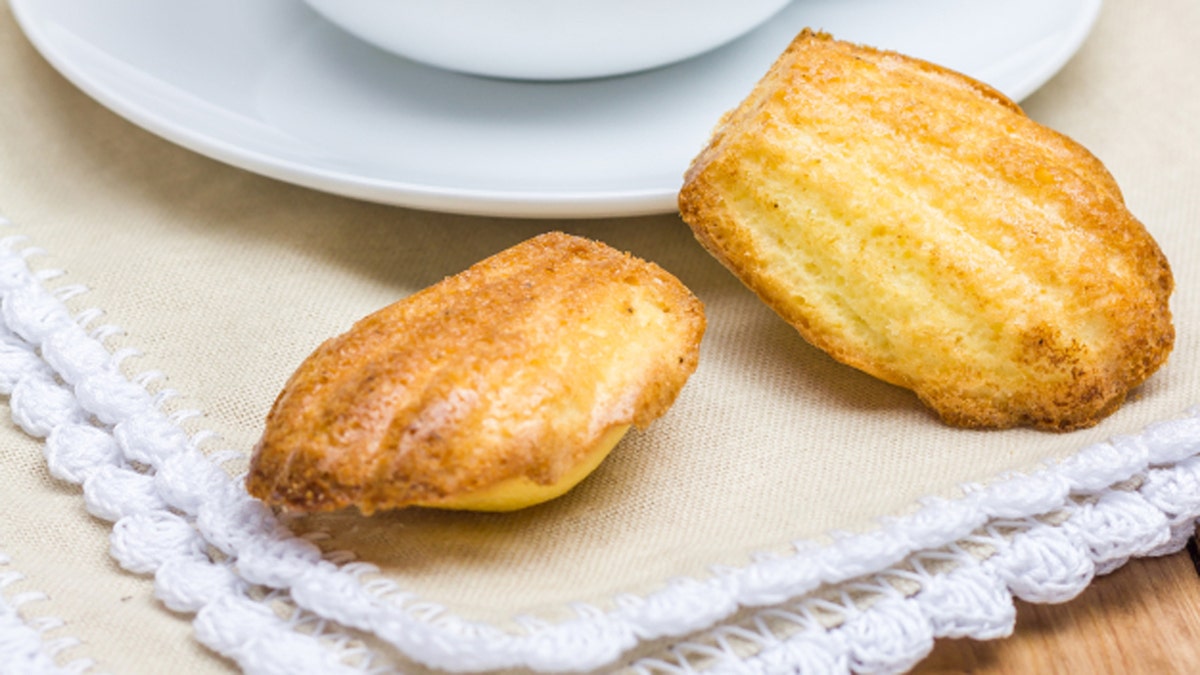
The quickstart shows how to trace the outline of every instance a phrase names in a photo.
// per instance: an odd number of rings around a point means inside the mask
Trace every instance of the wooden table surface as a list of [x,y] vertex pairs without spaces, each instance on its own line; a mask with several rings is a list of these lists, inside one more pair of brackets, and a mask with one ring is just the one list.
[[996,641],[940,640],[931,655],[913,672],[918,674],[965,673],[996,675],[1059,673],[1181,674],[1200,673],[1200,560],[1194,539],[1185,550],[1166,557],[1134,560],[1112,574],[1096,579],[1080,596],[1062,605],[1035,605],[1017,602],[1017,626],[1012,637]]

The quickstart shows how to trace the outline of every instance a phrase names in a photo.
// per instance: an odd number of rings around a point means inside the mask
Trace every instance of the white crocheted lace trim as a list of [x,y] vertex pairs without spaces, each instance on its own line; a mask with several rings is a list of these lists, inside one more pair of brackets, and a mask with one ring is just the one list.
[[[416,662],[453,671],[481,671],[515,667],[546,671],[575,671],[609,667],[642,641],[690,636],[662,657],[638,660],[632,670],[650,673],[730,672],[895,672],[909,668],[927,653],[938,636],[993,638],[1012,631],[1013,596],[1034,602],[1062,602],[1132,556],[1156,555],[1181,549],[1200,510],[1200,418],[1193,412],[1136,434],[1089,447],[1061,462],[971,488],[961,500],[927,499],[913,515],[883,520],[874,532],[836,536],[829,546],[797,542],[794,554],[761,557],[745,567],[715,569],[707,579],[678,579],[648,596],[620,595],[611,610],[576,604],[574,618],[557,624],[526,618],[516,632],[459,617],[442,606],[420,599],[346,551],[323,552],[314,537],[298,538],[220,466],[228,456],[204,454],[179,424],[183,415],[164,412],[165,393],[151,396],[146,385],[155,375],[126,379],[118,366],[129,353],[111,353],[102,343],[111,326],[89,327],[101,312],[70,313],[63,300],[87,289],[67,285],[50,292],[42,282],[49,274],[30,272],[19,237],[0,240],[0,392],[9,393],[13,419],[26,433],[45,440],[45,458],[53,476],[81,485],[88,511],[112,522],[111,554],[125,570],[153,576],[156,596],[171,610],[193,613],[197,639],[252,673],[378,673],[382,660],[349,635],[356,631],[372,634]],[[747,621],[725,624],[739,609],[763,607]]]

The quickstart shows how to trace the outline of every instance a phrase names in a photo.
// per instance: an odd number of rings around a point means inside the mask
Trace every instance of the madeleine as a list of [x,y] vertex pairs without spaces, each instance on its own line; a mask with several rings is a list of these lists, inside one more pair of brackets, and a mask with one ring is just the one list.
[[742,103],[725,117],[686,174],[678,208],[700,242],[805,338],[837,360],[912,391],[950,425],[978,428],[1025,426],[1062,431],[1091,426],[1112,412],[1166,360],[1175,339],[1168,302],[1174,284],[1167,260],[1144,227],[1126,208],[1120,190],[1101,162],[1074,141],[1029,119],[1013,102],[984,84],[930,63],[806,31],[799,35]]
[[630,426],[644,427],[668,410],[696,366],[705,320],[701,304],[677,279],[655,265],[587,239],[552,232],[519,244],[359,321],[349,331],[322,344],[292,375],[270,411],[246,481],[250,494],[289,511],[316,512],[355,506],[364,513],[409,506],[504,511],[539,503],[563,494],[596,468]]

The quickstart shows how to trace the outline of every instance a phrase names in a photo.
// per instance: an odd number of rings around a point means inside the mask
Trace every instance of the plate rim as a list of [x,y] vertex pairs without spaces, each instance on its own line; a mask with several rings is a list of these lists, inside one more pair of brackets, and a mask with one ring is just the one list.
[[[675,212],[678,187],[652,186],[638,189],[554,190],[459,187],[389,179],[290,160],[196,130],[108,88],[85,67],[64,55],[51,37],[41,30],[44,6],[36,0],[9,0],[9,6],[22,32],[40,55],[61,75],[96,102],[130,122],[159,137],[210,159],[276,180],[327,193],[381,204],[460,215],[511,218],[601,218],[651,216]],[[1069,36],[1052,55],[1040,61],[1040,67],[1030,70],[1004,93],[1018,103],[1046,83],[1072,58],[1093,30],[1104,0],[1076,0]],[[679,167],[680,178],[686,167]]]

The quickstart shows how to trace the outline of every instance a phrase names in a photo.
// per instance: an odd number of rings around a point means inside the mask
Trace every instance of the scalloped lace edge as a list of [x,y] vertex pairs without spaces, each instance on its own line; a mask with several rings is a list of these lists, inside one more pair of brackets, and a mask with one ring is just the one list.
[[[1096,576],[1115,569],[1131,557],[1163,554],[1183,547],[1200,510],[1200,419],[1196,411],[1087,448],[1060,462],[965,489],[962,499],[927,498],[913,515],[881,519],[877,529],[861,534],[833,534],[829,545],[795,542],[795,554],[760,556],[745,567],[714,569],[710,579],[675,579],[649,596],[619,595],[611,611],[579,603],[571,620],[555,623],[521,618],[519,633],[459,617],[443,606],[420,599],[346,551],[322,552],[318,535],[298,538],[221,467],[234,453],[203,454],[204,433],[188,436],[179,424],[192,413],[165,413],[169,389],[151,395],[147,386],[158,372],[126,379],[119,366],[132,352],[109,352],[102,340],[118,330],[109,325],[88,328],[102,313],[94,309],[71,315],[64,302],[87,288],[67,285],[50,292],[43,283],[59,272],[32,272],[24,260],[40,249],[18,249],[25,237],[0,239],[0,393],[8,393],[14,421],[29,435],[44,439],[45,459],[54,477],[81,485],[89,512],[113,523],[109,552],[124,569],[154,577],[156,595],[170,610],[193,613],[196,639],[251,673],[375,673],[383,669],[352,631],[371,633],[417,663],[462,673],[520,667],[541,671],[578,671],[609,667],[642,641],[680,637],[664,658],[637,659],[631,669],[644,673],[739,672],[900,672],[927,655],[936,637],[967,636],[986,640],[1012,631],[1014,597],[1033,602],[1059,602],[1075,596]],[[746,621],[722,624],[743,608],[763,608]],[[266,599],[296,608],[283,617],[262,598]],[[5,627],[0,639],[21,628]]]

